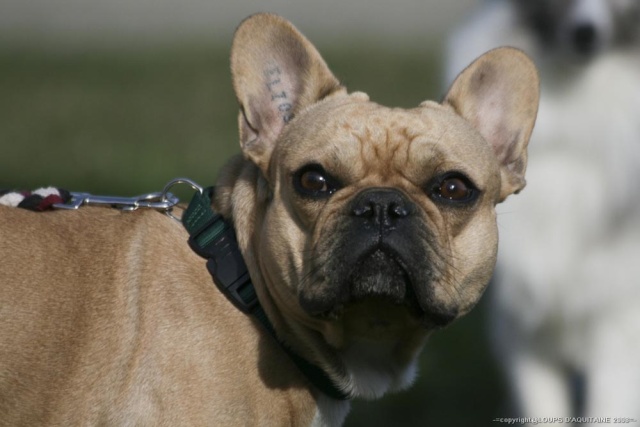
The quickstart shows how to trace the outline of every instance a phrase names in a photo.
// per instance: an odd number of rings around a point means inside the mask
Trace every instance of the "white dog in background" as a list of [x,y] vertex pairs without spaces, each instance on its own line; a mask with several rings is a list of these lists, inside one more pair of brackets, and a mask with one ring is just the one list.
[[[529,152],[528,185],[521,196],[509,200],[499,212],[500,242],[499,263],[493,291],[492,324],[501,364],[505,368],[519,415],[534,417],[584,416],[599,417],[628,417],[640,421],[640,44],[640,0],[494,0],[483,2],[475,14],[453,33],[447,51],[446,77],[449,83],[461,66],[488,49],[504,45],[518,46],[533,57],[541,71],[542,87],[540,109]],[[582,378],[580,387],[574,387],[577,375]]]

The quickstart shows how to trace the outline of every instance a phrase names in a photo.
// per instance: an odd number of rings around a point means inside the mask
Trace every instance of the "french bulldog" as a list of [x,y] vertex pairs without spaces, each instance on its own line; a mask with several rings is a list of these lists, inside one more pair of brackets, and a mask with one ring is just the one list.
[[232,80],[240,106],[239,120],[241,155],[228,162],[216,183],[213,208],[231,223],[260,303],[273,327],[276,339],[254,318],[239,311],[213,284],[201,258],[186,244],[187,234],[180,224],[154,211],[125,212],[88,206],[79,210],[37,213],[4,207],[0,208],[0,302],[0,425],[341,425],[348,411],[349,401],[326,396],[291,360],[292,352],[325,372],[335,387],[350,397],[375,398],[410,385],[416,374],[417,357],[430,332],[467,313],[477,302],[493,272],[497,249],[496,204],[525,187],[526,148],[535,121],[538,102],[538,77],[533,63],[520,51],[505,47],[484,54],[461,73],[441,103],[427,101],[410,110],[380,106],[360,92],[349,93],[331,72],[314,46],[287,20],[267,13],[248,17],[237,29],[231,53]]

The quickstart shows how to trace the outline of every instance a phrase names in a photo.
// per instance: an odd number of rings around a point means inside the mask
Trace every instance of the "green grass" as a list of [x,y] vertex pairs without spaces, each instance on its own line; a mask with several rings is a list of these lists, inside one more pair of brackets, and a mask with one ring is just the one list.
[[0,161],[0,187],[29,187],[51,184],[74,190],[109,192],[113,191],[136,192],[157,189],[173,176],[188,175],[205,183],[213,182],[216,171],[228,156],[236,150],[235,103],[227,70],[227,59],[221,50],[203,50],[198,49],[172,52],[60,54],[56,55],[34,51],[17,51],[0,53],[0,141],[3,151]]
[[[228,70],[228,47],[198,46],[181,48],[121,52],[117,51],[54,53],[33,49],[0,49],[0,188],[33,188],[45,185],[54,185],[71,190],[106,194],[129,195],[160,190],[167,181],[178,176],[188,176],[204,185],[213,184],[219,168],[231,154],[239,152],[236,127],[237,107]],[[421,361],[422,371],[420,379],[410,391],[390,396],[375,403],[356,401],[347,426],[488,426],[501,409],[503,390],[483,337],[483,311],[477,311],[431,339]],[[384,51],[371,46],[344,46],[321,50],[333,71],[352,90],[366,91],[376,101],[387,105],[411,107],[426,99],[440,98],[439,67],[435,52]]]
[[[0,187],[30,187],[52,184],[73,190],[143,192],[155,189],[174,176],[189,176],[203,183],[212,183],[217,170],[231,154],[238,151],[236,123],[237,107],[228,70],[227,48],[196,47],[138,52],[49,53],[36,50],[0,50]],[[369,92],[375,100],[393,105],[412,106],[433,95],[432,88],[436,79],[431,56],[402,54],[345,48],[327,52],[326,57],[338,76],[355,89]]]

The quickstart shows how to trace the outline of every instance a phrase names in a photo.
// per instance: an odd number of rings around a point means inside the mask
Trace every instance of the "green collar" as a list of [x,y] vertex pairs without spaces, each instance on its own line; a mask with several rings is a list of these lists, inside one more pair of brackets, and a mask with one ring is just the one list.
[[329,397],[339,400],[346,400],[351,397],[336,386],[325,371],[300,356],[279,340],[273,327],[259,301],[238,245],[233,227],[223,217],[212,210],[211,204],[214,188],[209,187],[200,192],[196,192],[182,218],[182,223],[190,235],[189,242],[190,247],[199,255],[207,259],[207,268],[212,276],[217,287],[237,308],[246,314],[254,316],[275,340],[312,384]]

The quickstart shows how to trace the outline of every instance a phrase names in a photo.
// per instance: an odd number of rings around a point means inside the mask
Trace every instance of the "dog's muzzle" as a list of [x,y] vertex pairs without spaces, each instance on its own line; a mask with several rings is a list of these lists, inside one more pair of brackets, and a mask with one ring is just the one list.
[[355,197],[350,206],[351,222],[353,231],[355,263],[348,278],[351,299],[356,301],[369,297],[379,297],[388,298],[397,304],[407,302],[411,288],[411,278],[406,265],[394,244],[394,235],[399,227],[404,228],[404,221],[414,214],[415,207],[406,198],[402,193],[393,189],[374,189],[363,190]]
[[431,296],[433,255],[429,251],[431,236],[424,223],[419,217],[416,206],[399,190],[392,188],[370,188],[360,192],[350,202],[337,232],[339,238],[327,242],[322,252],[326,257],[326,262],[320,261],[321,285],[309,292],[301,293],[301,305],[310,313],[316,315],[336,315],[348,304],[370,299],[382,299],[396,305],[403,305],[417,316],[430,318],[428,323],[442,325],[450,322],[456,315],[436,306]]

